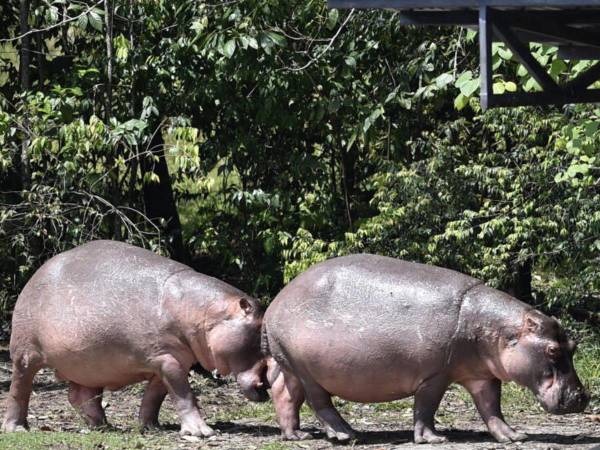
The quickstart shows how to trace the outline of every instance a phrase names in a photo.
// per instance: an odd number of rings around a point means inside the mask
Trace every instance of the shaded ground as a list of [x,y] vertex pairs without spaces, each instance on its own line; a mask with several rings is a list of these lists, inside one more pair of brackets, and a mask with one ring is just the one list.
[[[136,423],[137,409],[141,400],[142,385],[133,386],[117,392],[105,393],[106,412],[113,428],[106,432],[91,432],[84,426],[68,403],[66,385],[55,381],[52,371],[43,371],[38,375],[31,403],[29,420],[33,433],[0,434],[0,449],[142,449],[188,449],[207,448],[276,450],[291,448],[316,449],[338,447],[346,447],[329,443],[318,430],[317,423],[309,410],[304,408],[302,412],[303,428],[314,433],[315,439],[296,443],[281,442],[271,403],[254,404],[247,401],[238,393],[234,383],[219,386],[195,376],[193,383],[208,423],[218,431],[218,435],[207,440],[194,438],[183,439],[178,434],[178,421],[168,398],[161,412],[161,423],[166,425],[156,432],[139,434]],[[411,401],[367,405],[338,402],[343,414],[359,433],[359,439],[351,447],[361,449],[417,448],[422,449],[556,449],[560,448],[581,449],[600,448],[600,422],[594,421],[599,411],[593,410],[581,415],[551,416],[528,404],[523,406],[511,406],[506,414],[509,422],[531,436],[528,442],[506,445],[498,444],[487,434],[472,404],[459,388],[447,392],[437,417],[439,430],[450,438],[450,443],[436,446],[422,445],[417,446],[412,443]],[[4,406],[10,379],[10,366],[7,350],[0,348],[0,414],[4,415]]]

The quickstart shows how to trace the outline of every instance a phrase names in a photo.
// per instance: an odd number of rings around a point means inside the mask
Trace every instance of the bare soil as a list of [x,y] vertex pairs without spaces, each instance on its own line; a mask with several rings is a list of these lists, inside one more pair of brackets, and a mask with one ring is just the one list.
[[[431,445],[416,445],[412,443],[412,400],[385,404],[367,405],[344,402],[337,402],[342,413],[358,432],[358,440],[347,447],[361,449],[468,449],[594,449],[600,449],[600,423],[597,416],[591,413],[562,416],[549,416],[539,409],[519,408],[506,412],[508,422],[518,429],[529,434],[529,441],[507,445],[497,443],[487,433],[472,404],[459,390],[453,389],[446,394],[437,416],[438,430],[449,438],[449,444]],[[304,407],[302,414],[302,428],[314,434],[314,439],[300,442],[281,442],[271,403],[253,404],[242,398],[233,382],[218,387],[215,383],[193,375],[193,382],[200,404],[208,423],[219,433],[210,439],[181,438],[178,433],[178,421],[170,401],[166,400],[161,413],[161,429],[142,435],[135,448],[173,449],[223,448],[228,449],[320,449],[344,446],[327,441],[310,411]],[[37,375],[31,402],[29,421],[32,431],[49,433],[64,432],[84,434],[89,432],[68,403],[66,384],[56,381],[52,371],[44,370]],[[111,433],[140,436],[136,421],[137,412],[141,399],[142,385],[135,385],[116,392],[107,392],[104,396],[107,415],[112,427]],[[10,363],[6,349],[0,348],[0,416],[4,414],[4,404],[10,383]],[[9,445],[6,436],[0,435],[0,449],[16,448],[13,439]],[[43,447],[57,449],[78,448],[50,443]],[[97,444],[94,449],[128,448]]]

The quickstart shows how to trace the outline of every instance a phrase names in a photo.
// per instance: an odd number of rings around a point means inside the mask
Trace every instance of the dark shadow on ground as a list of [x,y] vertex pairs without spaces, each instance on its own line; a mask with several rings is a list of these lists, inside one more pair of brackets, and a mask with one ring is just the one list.
[[[358,433],[358,437],[357,444],[365,445],[368,444],[399,444],[412,442],[413,438],[413,431],[403,430],[401,431],[371,431]],[[577,445],[600,444],[600,437],[580,435],[563,435],[551,433],[545,434],[539,434],[533,433],[528,435],[527,442],[533,442],[551,444],[570,444]],[[439,433],[447,437],[450,443],[463,443],[467,444],[478,443],[483,443],[498,444],[488,432],[461,430],[446,430]]]
[[[400,430],[398,431],[370,431],[357,433],[357,439],[354,444],[359,445],[399,445],[413,442],[413,430]],[[217,422],[211,425],[214,429],[224,434],[244,434],[255,437],[266,436],[280,436],[280,428],[268,425],[244,424],[229,422]],[[580,435],[562,435],[549,433],[547,434],[529,434],[528,442],[551,444],[571,445],[575,446],[579,445],[600,444],[600,437]],[[498,444],[493,437],[486,432],[462,430],[447,430],[439,432],[448,438],[449,443],[460,444],[488,443],[493,446]],[[324,433],[314,428],[306,427],[301,430],[311,433],[315,440],[325,439]],[[165,424],[160,428],[169,431],[178,431],[180,428],[179,424]]]

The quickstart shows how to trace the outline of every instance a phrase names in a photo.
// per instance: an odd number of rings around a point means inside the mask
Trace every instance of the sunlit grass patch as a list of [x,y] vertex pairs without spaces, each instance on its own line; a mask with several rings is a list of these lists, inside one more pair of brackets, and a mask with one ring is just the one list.
[[214,418],[215,421],[229,421],[245,419],[254,419],[257,421],[274,422],[276,418],[274,406],[271,402],[255,403],[248,402],[235,407],[236,408],[226,409],[222,408],[217,411]]
[[272,442],[263,445],[258,448],[261,450],[290,450],[294,448],[291,445],[284,442]]
[[105,448],[116,449],[144,449],[161,448],[169,444],[168,439],[159,438],[147,439],[143,436],[137,434],[121,432],[90,432],[85,434],[69,432],[19,432],[13,433],[0,434],[0,448],[4,450],[42,450],[52,449],[69,450],[73,449],[82,450]]

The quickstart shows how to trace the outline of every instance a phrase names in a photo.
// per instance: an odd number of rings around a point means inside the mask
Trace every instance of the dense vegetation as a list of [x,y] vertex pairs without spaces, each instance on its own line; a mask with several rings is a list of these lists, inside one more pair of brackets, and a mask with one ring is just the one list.
[[[600,224],[599,109],[590,106],[502,109],[482,113],[477,103],[477,51],[475,33],[459,29],[420,29],[400,26],[392,12],[327,10],[324,0],[236,0],[210,3],[179,0],[80,0],[15,0],[0,3],[0,315],[7,318],[18,293],[32,273],[52,255],[91,239],[112,238],[146,246],[226,280],[258,296],[269,299],[293,276],[318,260],[352,252],[371,252],[447,266],[476,276],[546,309],[596,321],[600,291]],[[502,46],[495,46],[496,90],[536,89],[536,84]],[[558,79],[586,67],[556,59],[556,48],[537,45],[536,55]]]

